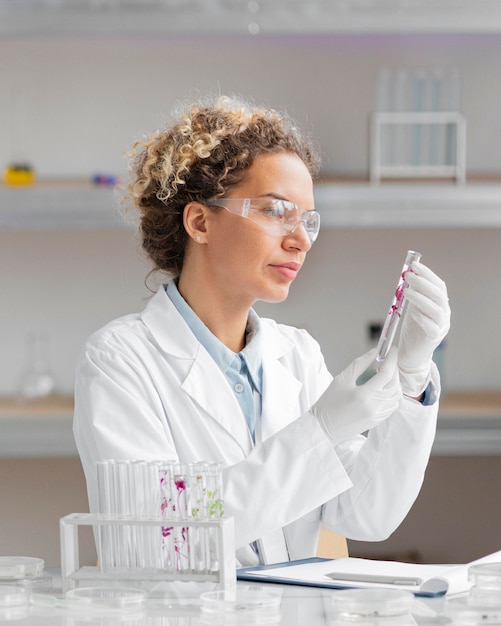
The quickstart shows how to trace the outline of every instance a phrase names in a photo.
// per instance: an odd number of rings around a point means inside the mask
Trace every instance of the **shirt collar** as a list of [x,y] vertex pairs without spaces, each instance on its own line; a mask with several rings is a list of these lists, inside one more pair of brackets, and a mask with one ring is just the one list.
[[223,372],[234,366],[238,368],[242,359],[246,366],[253,384],[260,394],[262,390],[262,368],[260,344],[261,340],[261,328],[260,319],[253,309],[250,308],[246,331],[246,344],[241,352],[235,353],[224,345],[209,329],[196,314],[184,299],[177,288],[177,280],[173,279],[165,287],[166,293],[197,339],[201,343]]

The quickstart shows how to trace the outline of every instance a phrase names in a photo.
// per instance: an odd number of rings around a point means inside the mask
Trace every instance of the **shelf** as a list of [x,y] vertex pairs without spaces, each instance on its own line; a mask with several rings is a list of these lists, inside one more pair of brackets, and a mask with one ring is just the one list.
[[0,398],[0,458],[73,457],[78,456],[72,430],[73,404],[73,398],[65,396],[55,396],[44,401],[20,403],[16,398]]
[[127,228],[118,210],[118,204],[113,188],[96,186],[83,182],[41,182],[29,187],[12,187],[0,186],[0,230],[82,230]]
[[317,209],[321,215],[321,223],[323,228],[477,228],[493,228],[501,227],[501,183],[468,183],[463,185],[451,183],[384,183],[379,184],[326,183],[315,186],[315,200]]
[[55,394],[45,398],[31,401],[11,396],[0,396],[0,419],[7,415],[11,416],[19,415],[23,416],[30,415],[42,416],[47,415],[54,415],[63,416],[72,415],[74,405],[73,396]]
[[453,419],[458,421],[463,420],[490,418],[496,418],[501,420],[501,391],[481,390],[483,391],[453,392],[445,393],[440,401],[440,416],[441,422]]
[[[74,457],[78,455],[72,432],[73,398],[63,396],[36,403],[21,404],[12,398],[0,398],[0,457],[20,458],[35,457]],[[438,456],[467,456],[474,455],[485,456],[501,454],[501,392],[489,391],[476,391],[472,392],[449,392],[441,399],[437,432],[432,454]]]
[[[314,191],[316,206],[321,215],[322,228],[496,228],[501,227],[501,182],[456,184],[450,183],[383,183],[379,184],[335,182],[317,184]],[[0,186],[0,230],[96,230],[129,228],[119,212],[119,204],[113,189],[84,183],[36,183],[33,187],[15,188]]]
[[440,402],[439,416],[437,431],[432,454],[439,456],[462,455],[473,455],[484,456],[501,454],[501,391],[474,391],[472,392],[454,392],[446,393]]

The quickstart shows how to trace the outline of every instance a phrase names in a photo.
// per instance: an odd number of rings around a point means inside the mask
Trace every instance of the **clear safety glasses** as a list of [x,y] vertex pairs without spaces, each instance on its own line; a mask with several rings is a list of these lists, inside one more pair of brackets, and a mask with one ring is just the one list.
[[209,206],[222,207],[230,213],[251,219],[267,231],[280,236],[290,235],[295,232],[299,224],[303,224],[307,235],[311,244],[315,241],[318,235],[320,227],[320,214],[316,211],[303,210],[292,202],[274,198],[264,197],[262,198],[213,198],[205,202]]

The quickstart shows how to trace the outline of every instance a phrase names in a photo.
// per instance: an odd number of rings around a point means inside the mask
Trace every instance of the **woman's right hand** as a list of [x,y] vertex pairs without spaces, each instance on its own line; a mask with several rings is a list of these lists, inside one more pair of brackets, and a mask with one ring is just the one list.
[[357,385],[357,380],[374,362],[377,353],[374,349],[354,360],[342,373],[335,377],[326,391],[312,408],[326,434],[334,445],[363,433],[383,422],[397,410],[402,394],[397,365],[397,348],[392,348],[376,373],[364,384]]

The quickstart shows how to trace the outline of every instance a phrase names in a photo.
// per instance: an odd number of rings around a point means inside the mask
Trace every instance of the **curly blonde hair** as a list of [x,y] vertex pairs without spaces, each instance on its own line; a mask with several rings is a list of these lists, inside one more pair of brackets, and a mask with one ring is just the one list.
[[260,154],[287,152],[297,154],[303,161],[313,177],[317,175],[319,167],[319,157],[311,141],[302,135],[289,117],[274,110],[251,106],[238,98],[218,97],[214,102],[194,104],[170,128],[152,135],[145,141],[136,141],[131,154],[131,177],[128,187],[128,195],[139,214],[139,225],[143,248],[157,269],[177,277],[182,269],[187,241],[187,234],[183,225],[183,209],[191,201],[203,202],[215,196],[222,196],[241,181],[246,171]]

